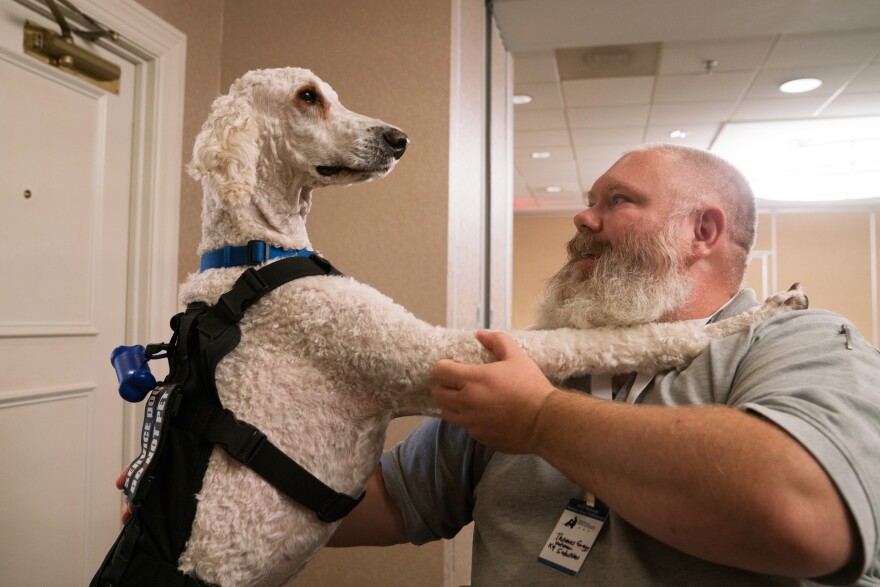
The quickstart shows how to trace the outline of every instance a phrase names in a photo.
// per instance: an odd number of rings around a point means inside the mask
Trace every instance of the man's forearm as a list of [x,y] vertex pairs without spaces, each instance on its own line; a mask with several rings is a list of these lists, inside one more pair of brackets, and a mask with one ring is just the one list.
[[401,515],[386,490],[380,466],[368,483],[365,497],[351,513],[342,520],[327,545],[333,547],[370,546],[388,546],[407,542]]
[[761,572],[797,576],[820,576],[837,570],[850,560],[855,546],[852,526],[843,502],[827,475],[804,448],[775,425],[734,409],[719,406],[675,408],[642,407],[597,400],[591,397],[556,391],[548,397],[539,414],[531,441],[533,452],[600,497],[613,511],[654,538],[699,558]]

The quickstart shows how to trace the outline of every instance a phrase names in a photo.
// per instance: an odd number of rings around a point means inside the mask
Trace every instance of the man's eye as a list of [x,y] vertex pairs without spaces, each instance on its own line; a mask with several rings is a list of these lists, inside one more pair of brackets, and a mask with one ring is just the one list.
[[617,195],[610,197],[610,201],[611,205],[615,205],[623,203],[627,201],[627,198],[623,196]]
[[318,103],[318,97],[315,91],[308,89],[299,92],[298,97],[301,100],[308,103]]

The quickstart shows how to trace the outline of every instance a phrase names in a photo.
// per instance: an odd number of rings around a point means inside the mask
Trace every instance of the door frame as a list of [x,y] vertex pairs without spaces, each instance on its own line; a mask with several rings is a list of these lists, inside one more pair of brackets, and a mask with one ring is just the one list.
[[[80,10],[121,35],[119,42],[101,41],[97,44],[136,65],[131,198],[127,284],[125,340],[119,344],[155,342],[168,339],[168,319],[177,311],[177,279],[186,49],[186,36],[133,0],[75,0]],[[122,467],[139,453],[139,436],[142,407],[134,404],[124,404]],[[39,0],[14,0],[20,4],[52,20],[51,11]],[[82,27],[84,21],[78,16],[61,7],[68,19]]]

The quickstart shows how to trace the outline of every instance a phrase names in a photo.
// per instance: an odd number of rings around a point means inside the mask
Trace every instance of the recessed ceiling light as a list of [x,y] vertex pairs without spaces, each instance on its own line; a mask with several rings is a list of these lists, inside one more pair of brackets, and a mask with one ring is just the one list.
[[562,191],[562,188],[559,186],[547,186],[545,189],[546,192],[551,193],[558,193]]
[[669,137],[675,139],[681,138],[685,138],[686,137],[688,133],[684,131],[680,130],[673,130],[673,131],[669,133]]
[[816,89],[822,85],[822,80],[815,78],[800,78],[785,82],[779,86],[779,90],[784,93],[805,93]]
[[531,157],[534,159],[546,159],[551,157],[551,153],[546,151],[536,151],[531,153]]
[[532,102],[532,96],[523,94],[518,94],[513,96],[512,100],[513,104],[518,105],[527,104]]

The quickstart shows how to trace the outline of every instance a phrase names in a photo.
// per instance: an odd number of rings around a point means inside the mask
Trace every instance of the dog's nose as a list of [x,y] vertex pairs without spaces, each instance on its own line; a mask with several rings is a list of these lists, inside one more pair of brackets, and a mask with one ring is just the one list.
[[400,159],[403,155],[410,141],[407,135],[398,129],[394,128],[389,128],[383,135],[384,139],[391,148],[395,159]]

